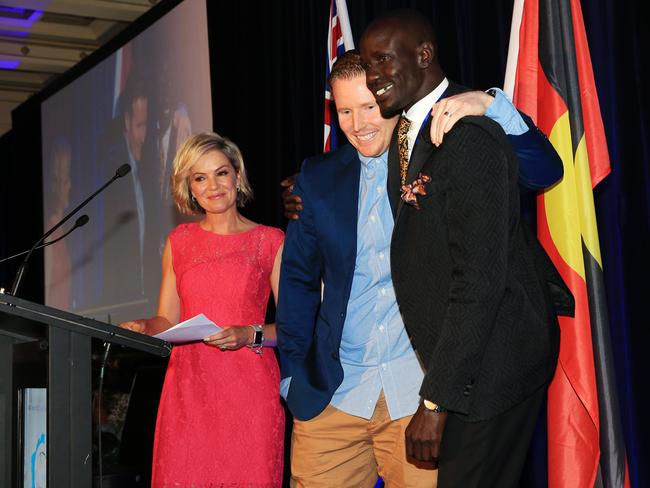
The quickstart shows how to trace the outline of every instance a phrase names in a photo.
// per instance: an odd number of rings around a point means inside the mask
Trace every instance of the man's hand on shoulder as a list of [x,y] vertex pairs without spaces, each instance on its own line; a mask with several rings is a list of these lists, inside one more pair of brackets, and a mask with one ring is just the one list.
[[280,186],[284,188],[283,192],[281,194],[285,217],[290,220],[299,220],[299,213],[303,210],[301,197],[293,193],[294,185],[298,174],[293,175],[285,178],[280,182]]
[[470,91],[445,98],[437,102],[433,107],[431,113],[431,124],[430,135],[432,143],[437,146],[442,144],[444,136],[461,118],[470,115],[484,115],[491,104],[494,100],[494,97],[482,91]]
[[419,461],[431,463],[437,468],[440,451],[440,447],[448,413],[447,411],[435,412],[428,409],[421,403],[405,431],[407,456],[411,457]]

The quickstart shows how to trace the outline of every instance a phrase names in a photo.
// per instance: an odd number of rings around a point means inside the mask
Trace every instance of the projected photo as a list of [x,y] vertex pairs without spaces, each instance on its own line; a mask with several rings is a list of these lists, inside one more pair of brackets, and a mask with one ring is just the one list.
[[[170,167],[177,148],[192,133],[212,129],[212,120],[206,15],[204,0],[190,0],[182,3],[116,52],[47,100],[42,107],[44,198],[44,228],[49,229],[74,207],[112,177],[120,166],[128,164],[132,170],[112,184],[80,213],[89,215],[89,223],[45,251],[46,304],[115,323],[128,317],[153,315],[157,306],[161,254],[167,234],[178,221],[169,192]],[[64,229],[52,237],[62,235]]]

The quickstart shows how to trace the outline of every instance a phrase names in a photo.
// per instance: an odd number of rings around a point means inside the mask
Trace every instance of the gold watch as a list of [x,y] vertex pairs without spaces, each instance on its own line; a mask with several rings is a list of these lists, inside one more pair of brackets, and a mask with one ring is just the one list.
[[424,398],[423,403],[424,407],[429,411],[433,412],[434,413],[440,413],[446,411],[446,409],[440,405],[425,399]]

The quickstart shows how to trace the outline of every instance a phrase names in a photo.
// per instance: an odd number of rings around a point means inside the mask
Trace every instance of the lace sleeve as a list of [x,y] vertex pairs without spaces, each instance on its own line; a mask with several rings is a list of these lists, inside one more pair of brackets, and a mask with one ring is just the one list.
[[272,227],[267,227],[262,234],[260,246],[261,254],[261,261],[265,270],[267,270],[269,274],[272,270],[275,258],[280,247],[284,241],[284,232],[280,229]]

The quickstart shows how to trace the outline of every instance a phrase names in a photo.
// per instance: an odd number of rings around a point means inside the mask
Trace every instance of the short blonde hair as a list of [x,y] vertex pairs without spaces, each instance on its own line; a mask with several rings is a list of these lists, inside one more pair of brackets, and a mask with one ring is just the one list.
[[243,207],[253,196],[253,191],[247,178],[245,166],[241,152],[237,146],[230,140],[213,132],[202,132],[187,139],[178,150],[172,164],[171,185],[172,196],[177,207],[181,213],[192,215],[200,214],[205,212],[192,197],[189,180],[191,167],[204,155],[212,151],[218,151],[225,155],[239,177],[239,190],[237,194],[237,207]]
[[358,50],[354,49],[351,49],[342,54],[333,65],[328,80],[330,86],[337,80],[341,79],[348,80],[358,77],[365,77],[366,74],[362,64],[360,55]]

